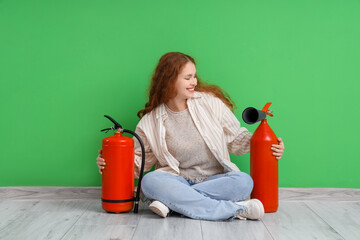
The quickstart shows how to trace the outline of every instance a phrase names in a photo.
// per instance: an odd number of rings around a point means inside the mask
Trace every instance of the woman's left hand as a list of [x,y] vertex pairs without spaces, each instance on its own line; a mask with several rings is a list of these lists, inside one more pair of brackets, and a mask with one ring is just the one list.
[[285,146],[284,148],[284,144],[281,138],[280,137],[277,139],[279,144],[278,145],[274,144],[272,144],[271,150],[274,150],[273,155],[275,155],[277,160],[281,159],[282,156],[284,152]]

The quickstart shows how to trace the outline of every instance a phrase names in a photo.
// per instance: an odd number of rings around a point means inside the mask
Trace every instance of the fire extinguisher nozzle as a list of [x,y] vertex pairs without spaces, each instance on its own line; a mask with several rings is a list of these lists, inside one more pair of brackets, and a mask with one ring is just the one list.
[[256,109],[252,107],[248,107],[243,111],[242,116],[243,120],[248,124],[253,124],[266,118],[266,113],[261,110]]

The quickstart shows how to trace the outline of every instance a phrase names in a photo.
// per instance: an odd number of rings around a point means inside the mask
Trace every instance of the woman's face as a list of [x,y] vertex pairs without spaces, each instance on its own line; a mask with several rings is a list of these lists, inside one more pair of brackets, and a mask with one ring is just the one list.
[[191,62],[187,62],[182,69],[177,78],[175,85],[177,93],[177,94],[176,98],[183,99],[187,99],[193,97],[194,93],[194,89],[197,84],[196,71],[195,65]]

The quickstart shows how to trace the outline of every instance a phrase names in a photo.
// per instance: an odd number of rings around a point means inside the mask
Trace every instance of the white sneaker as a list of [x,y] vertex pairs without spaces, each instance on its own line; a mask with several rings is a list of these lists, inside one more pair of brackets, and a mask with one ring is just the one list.
[[244,210],[238,210],[236,216],[237,218],[245,220],[248,219],[256,220],[262,218],[264,215],[264,207],[260,200],[256,199],[252,199],[244,201],[236,202],[235,201],[236,204],[241,205],[246,207],[246,209]]
[[164,218],[167,217],[167,216],[169,212],[170,211],[168,207],[162,203],[163,202],[157,201],[156,200],[152,202],[149,206],[150,209],[155,213],[160,216]]

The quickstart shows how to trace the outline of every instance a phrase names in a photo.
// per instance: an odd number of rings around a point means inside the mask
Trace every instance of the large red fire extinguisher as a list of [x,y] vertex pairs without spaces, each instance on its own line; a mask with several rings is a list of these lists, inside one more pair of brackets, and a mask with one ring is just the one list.
[[254,187],[251,196],[251,198],[259,199],[264,205],[265,212],[276,212],[278,208],[278,161],[271,150],[272,144],[278,144],[277,138],[275,134],[268,124],[266,117],[267,115],[272,116],[274,115],[268,109],[271,103],[267,103],[262,110],[259,110],[251,107],[247,108],[243,111],[242,117],[245,122],[249,124],[253,124],[259,121],[262,121],[255,131],[250,141],[250,173],[254,183]]
[[[106,167],[103,171],[102,176],[102,206],[105,211],[117,213],[124,212],[130,212],[134,206],[134,213],[138,213],[138,205],[140,196],[141,184],[144,169],[145,157],[145,153],[144,146],[139,136],[135,132],[122,128],[122,126],[109,116],[103,115],[115,124],[115,126],[101,130],[102,131],[116,130],[114,136],[104,138],[102,144],[102,155],[106,162]],[[142,162],[136,196],[134,198],[134,143],[133,139],[122,135],[125,132],[134,135],[140,143],[142,152]],[[134,200],[135,202],[135,208],[134,205]]]

